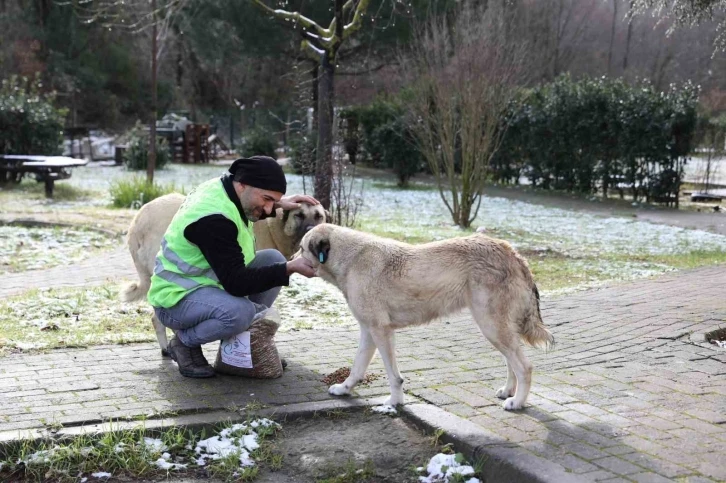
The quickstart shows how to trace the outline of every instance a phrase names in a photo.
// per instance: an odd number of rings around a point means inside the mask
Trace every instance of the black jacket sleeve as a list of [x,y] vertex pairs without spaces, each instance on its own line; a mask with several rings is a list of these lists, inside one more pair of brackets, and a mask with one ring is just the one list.
[[200,219],[186,227],[184,235],[187,240],[198,246],[214,271],[225,290],[232,295],[240,297],[263,292],[273,287],[290,285],[285,262],[261,267],[246,267],[244,255],[237,239],[238,231],[236,225],[230,220],[222,215],[214,214]]

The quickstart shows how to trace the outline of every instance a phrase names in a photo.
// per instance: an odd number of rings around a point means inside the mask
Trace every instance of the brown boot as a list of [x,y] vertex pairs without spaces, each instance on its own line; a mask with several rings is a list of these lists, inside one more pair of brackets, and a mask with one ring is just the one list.
[[185,346],[175,335],[170,341],[168,345],[168,350],[171,357],[178,365],[179,371],[184,377],[199,378],[207,378],[215,376],[215,371],[207,362],[202,353],[201,347],[193,348]]

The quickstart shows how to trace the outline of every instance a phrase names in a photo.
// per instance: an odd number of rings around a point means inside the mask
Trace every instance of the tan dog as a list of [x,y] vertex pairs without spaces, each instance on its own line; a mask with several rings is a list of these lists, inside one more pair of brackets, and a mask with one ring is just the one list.
[[[132,301],[145,297],[150,287],[150,280],[153,273],[155,259],[160,247],[163,236],[185,197],[177,193],[172,193],[155,199],[143,206],[133,219],[128,231],[127,244],[139,277],[139,281],[129,283],[119,295],[123,301]],[[288,260],[298,250],[300,241],[306,232],[315,226],[325,222],[328,214],[320,205],[301,204],[300,208],[287,211],[278,208],[275,217],[258,221],[253,225],[257,250],[273,248],[279,250]],[[168,356],[166,350],[168,342],[165,328],[153,314],[152,321],[163,356]]]
[[362,378],[377,348],[382,358],[390,384],[391,395],[386,404],[396,405],[404,402],[402,379],[396,364],[394,344],[394,330],[422,324],[468,307],[483,334],[505,357],[508,369],[507,382],[495,395],[505,400],[502,407],[507,410],[521,409],[525,402],[531,385],[532,365],[525,356],[519,344],[521,338],[530,345],[548,347],[554,343],[554,339],[541,320],[538,291],[526,262],[508,243],[479,234],[415,246],[325,223],[307,233],[301,243],[301,254],[316,267],[316,274],[341,289],[360,326],[360,344],[350,375],[343,383],[330,386],[329,394],[346,396]]

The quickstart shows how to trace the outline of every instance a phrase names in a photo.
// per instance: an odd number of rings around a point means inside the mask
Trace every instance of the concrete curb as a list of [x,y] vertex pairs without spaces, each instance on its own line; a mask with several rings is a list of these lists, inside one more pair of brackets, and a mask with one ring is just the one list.
[[[55,432],[44,429],[22,430],[0,432],[0,445],[23,439],[37,440],[51,437],[55,439],[61,439],[70,438],[84,434],[95,434],[113,431],[137,429],[141,426],[147,430],[159,430],[172,427],[183,426],[195,430],[211,427],[222,422],[243,422],[247,416],[238,412],[222,410],[217,410],[208,412],[189,414],[165,418],[137,420],[118,420],[111,422],[64,427]],[[319,413],[343,410],[343,411],[362,410],[369,406],[382,404],[384,397],[371,399],[337,399],[277,406],[265,408],[249,413],[259,417],[266,417],[281,420],[291,420],[312,417]]]
[[484,458],[483,477],[487,483],[501,482],[556,483],[583,482],[582,478],[567,472],[562,466],[537,456],[510,443],[506,440],[492,433],[478,427],[469,421],[430,404],[409,404],[402,407],[404,416],[426,431],[444,430],[444,434],[441,439],[447,443],[452,443],[458,451],[466,455],[470,463]]
[[[428,434],[443,430],[442,441],[453,444],[457,450],[465,455],[471,463],[484,458],[483,477],[487,483],[505,482],[558,483],[581,482],[582,478],[567,472],[561,466],[536,456],[498,436],[462,418],[430,404],[413,402],[399,408],[399,415]],[[84,434],[95,434],[109,431],[130,430],[141,427],[151,431],[180,426],[195,430],[209,428],[221,422],[243,422],[247,416],[238,412],[218,410],[206,413],[189,414],[175,417],[137,421],[117,421],[112,423],[94,424],[63,428],[56,432],[51,433],[46,430],[0,432],[0,445],[19,439],[40,439],[51,437],[58,439],[72,438]],[[361,411],[368,407],[382,404],[385,397],[368,399],[348,398],[270,407],[250,412],[256,416],[272,418],[281,421],[313,417],[317,414],[335,411]]]

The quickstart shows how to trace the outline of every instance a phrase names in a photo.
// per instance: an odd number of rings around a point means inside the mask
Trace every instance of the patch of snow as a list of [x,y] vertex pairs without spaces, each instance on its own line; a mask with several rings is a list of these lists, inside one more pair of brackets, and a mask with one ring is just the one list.
[[377,413],[393,415],[397,414],[397,410],[393,406],[389,405],[382,405],[378,406],[373,406],[371,409],[372,411]]
[[[460,455],[456,455],[440,453],[432,457],[425,471],[429,474],[418,478],[421,483],[448,483],[452,477],[456,474],[467,476],[476,474],[472,466],[466,465],[464,460]],[[476,478],[471,478],[466,483],[477,483],[480,481]]]
[[239,454],[240,466],[253,466],[255,463],[251,457],[249,452],[259,448],[258,435],[253,429],[263,427],[280,427],[280,425],[266,418],[251,421],[249,425],[242,423],[235,424],[223,430],[217,435],[198,442],[195,449],[196,452],[199,456],[196,461],[198,466],[205,466],[208,460],[215,460],[235,454]]
[[16,464],[23,464],[27,466],[34,464],[42,464],[50,462],[50,458],[54,455],[54,448],[49,450],[41,450],[29,455],[26,460],[19,459]]
[[170,462],[171,456],[169,453],[164,453],[161,457],[154,462],[155,465],[161,469],[166,470],[175,470],[186,469],[188,465],[184,464]]
[[143,442],[144,446],[148,449],[152,451],[161,453],[167,450],[168,448],[163,442],[162,440],[154,438],[144,437]]
[[92,476],[99,479],[107,479],[113,476],[111,475],[113,474],[106,472],[95,472],[97,473],[92,473]]
[[726,348],[726,341],[716,340],[712,340],[715,344],[722,348]]

